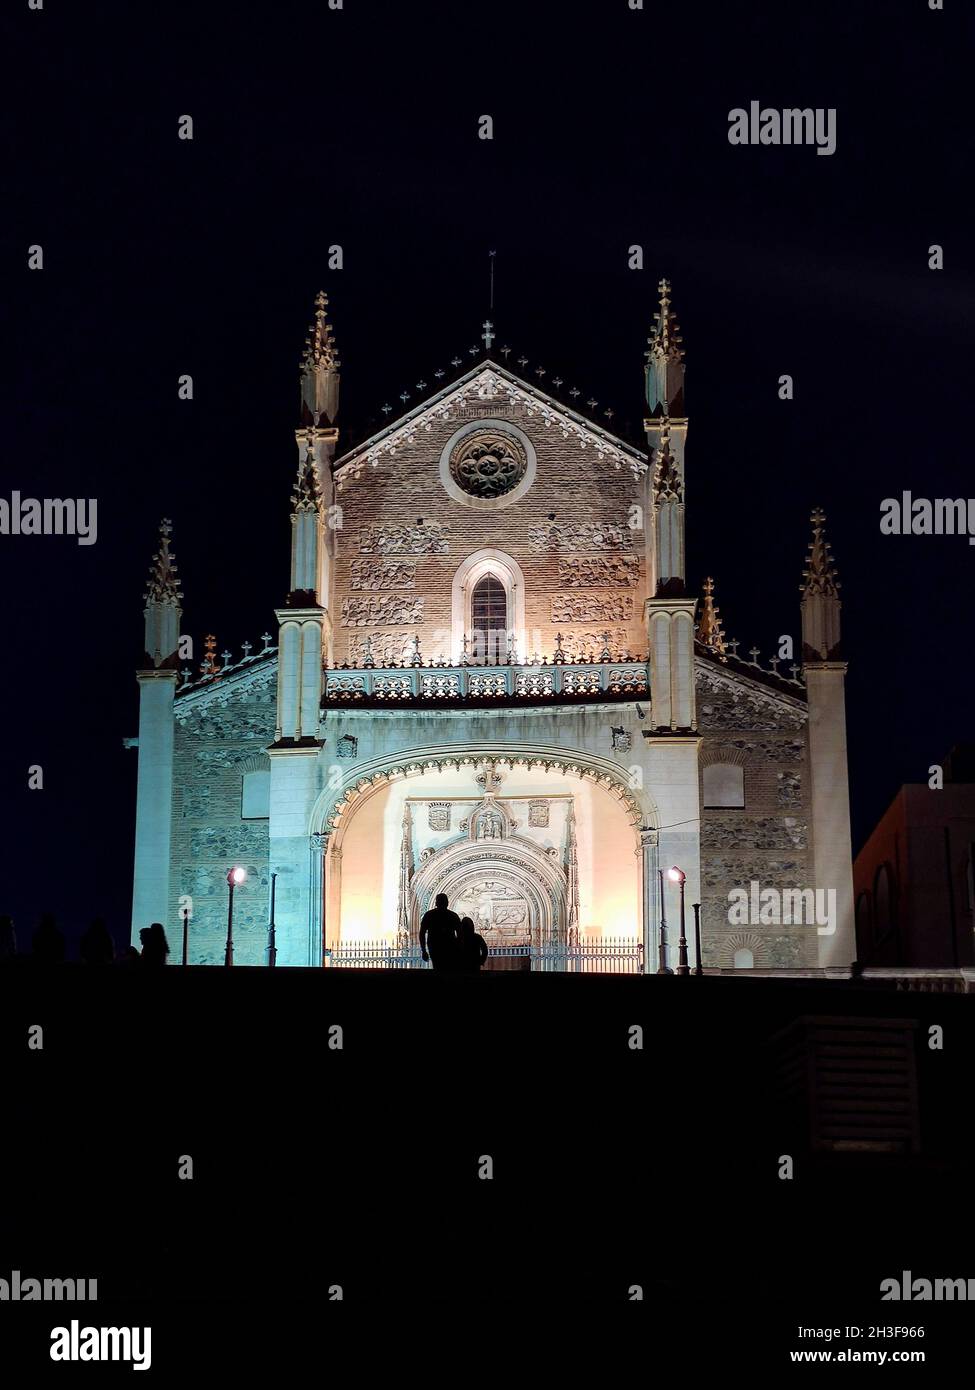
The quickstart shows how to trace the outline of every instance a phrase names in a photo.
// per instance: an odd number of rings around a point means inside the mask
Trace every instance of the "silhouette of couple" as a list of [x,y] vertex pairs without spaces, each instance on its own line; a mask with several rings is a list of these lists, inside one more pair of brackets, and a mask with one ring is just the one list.
[[448,906],[448,897],[440,893],[435,900],[435,907],[426,912],[421,921],[419,939],[423,961],[430,960],[434,969],[455,973],[478,973],[488,957],[488,947],[483,937],[475,931],[473,920],[468,917],[461,919]]

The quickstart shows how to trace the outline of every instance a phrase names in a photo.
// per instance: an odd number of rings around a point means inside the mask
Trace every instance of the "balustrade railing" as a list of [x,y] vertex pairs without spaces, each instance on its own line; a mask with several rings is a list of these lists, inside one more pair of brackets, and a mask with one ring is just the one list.
[[648,697],[648,674],[645,660],[635,659],[578,663],[432,666],[324,668],[324,704],[352,703],[364,701],[394,704],[398,702],[541,701],[608,694],[617,697]]

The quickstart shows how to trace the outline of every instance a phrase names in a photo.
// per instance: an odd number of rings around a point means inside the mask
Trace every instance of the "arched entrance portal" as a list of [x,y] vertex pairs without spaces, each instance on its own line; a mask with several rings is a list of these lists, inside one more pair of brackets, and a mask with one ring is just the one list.
[[418,932],[420,920],[440,893],[446,894],[451,909],[461,916],[470,916],[489,946],[536,946],[565,939],[568,921],[566,872],[558,857],[541,852],[531,844],[512,839],[474,840],[446,847],[428,859],[414,876],[410,885],[410,922],[413,933]]

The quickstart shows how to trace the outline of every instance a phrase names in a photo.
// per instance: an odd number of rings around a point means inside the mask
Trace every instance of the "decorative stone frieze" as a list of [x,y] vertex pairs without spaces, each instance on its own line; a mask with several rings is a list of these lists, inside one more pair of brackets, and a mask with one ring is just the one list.
[[415,587],[416,562],[412,561],[379,561],[362,559],[353,561],[350,570],[350,585],[353,590],[377,590],[381,591],[411,589]]
[[529,528],[528,535],[529,548],[538,553],[552,549],[562,552],[601,551],[631,551],[633,547],[633,531],[623,523],[579,524],[557,522]]
[[640,560],[633,556],[621,556],[614,558],[577,556],[569,558],[559,558],[559,584],[568,588],[597,588],[636,587],[640,580]]
[[633,618],[633,598],[627,595],[563,594],[551,598],[551,615],[553,623],[631,622]]
[[376,525],[361,527],[359,533],[359,553],[388,555],[399,554],[422,554],[447,553],[449,549],[446,533],[446,525],[435,522],[424,522],[411,525]]
[[341,622],[342,627],[388,626],[403,624],[416,624],[423,621],[424,600],[410,595],[389,594],[381,597],[346,598],[342,603]]

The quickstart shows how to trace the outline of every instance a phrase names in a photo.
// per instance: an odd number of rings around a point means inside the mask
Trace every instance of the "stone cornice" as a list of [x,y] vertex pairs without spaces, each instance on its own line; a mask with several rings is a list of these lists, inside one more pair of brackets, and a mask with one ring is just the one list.
[[583,448],[593,447],[598,457],[618,470],[625,465],[636,477],[648,471],[648,460],[644,453],[612,435],[550,396],[487,359],[464,376],[427,400],[335,462],[334,468],[336,481],[348,481],[359,477],[366,466],[374,466],[414,439],[418,432],[432,428],[433,423],[451,419],[451,409],[475,401],[517,402],[549,427],[556,427],[565,437],[574,436]]
[[217,676],[184,686],[176,692],[175,707],[176,717],[180,719],[211,706],[222,706],[235,697],[272,683],[277,679],[277,654],[274,649],[266,653],[253,656],[235,667],[222,672]]
[[795,694],[776,688],[770,688],[768,674],[763,672],[758,676],[750,676],[729,665],[719,664],[715,660],[695,655],[695,667],[698,694],[701,689],[701,676],[712,681],[714,685],[746,694],[748,698],[758,704],[776,705],[806,714],[807,702],[804,691]]

